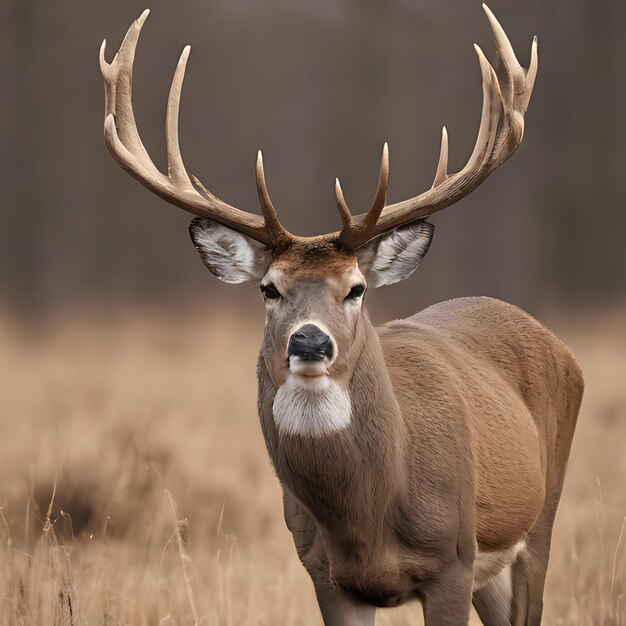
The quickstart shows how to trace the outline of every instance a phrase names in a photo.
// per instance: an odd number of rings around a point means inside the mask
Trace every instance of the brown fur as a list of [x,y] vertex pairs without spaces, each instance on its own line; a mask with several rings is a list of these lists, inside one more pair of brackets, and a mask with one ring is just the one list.
[[[284,491],[285,517],[301,559],[313,579],[326,623],[371,623],[365,618],[352,622],[345,617],[336,618],[336,602],[393,606],[416,596],[423,600],[427,624],[467,624],[472,587],[472,565],[476,552],[507,549],[526,537],[529,554],[539,553],[534,575],[541,583],[528,582],[529,572],[514,572],[512,616],[516,623],[540,623],[526,619],[540,610],[551,526],[561,487],[583,387],[581,372],[567,348],[541,325],[516,307],[489,298],[468,298],[441,303],[404,320],[393,321],[375,330],[362,311],[352,337],[340,339],[340,350],[350,341],[351,367],[337,365],[348,377],[354,417],[346,430],[320,438],[278,435],[272,416],[276,374],[268,371],[277,365],[269,357],[282,347],[267,328],[259,362],[259,410],[267,447]],[[308,266],[300,250],[275,262],[302,288],[302,281],[317,279],[316,295],[323,297],[319,265]],[[323,300],[317,313],[331,326],[332,300]],[[347,259],[341,253],[333,261],[332,273],[346,272]]]
[[334,274],[343,275],[347,263],[353,258],[353,254],[341,246],[336,237],[320,236],[315,238],[295,239],[287,247],[274,252],[273,266],[284,271],[288,271],[292,277],[303,279],[319,276],[321,271],[325,277]]

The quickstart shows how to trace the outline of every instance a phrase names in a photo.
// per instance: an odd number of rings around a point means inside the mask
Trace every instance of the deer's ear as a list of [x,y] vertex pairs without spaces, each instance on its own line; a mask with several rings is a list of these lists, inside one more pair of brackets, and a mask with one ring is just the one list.
[[254,240],[236,231],[211,220],[197,217],[192,221],[189,228],[190,236],[206,267],[217,277],[224,282],[231,283],[259,282],[267,271],[271,261],[270,255],[266,247]]
[[369,287],[376,287],[395,283],[405,279],[412,274],[419,265],[430,245],[434,231],[434,225],[424,221],[419,221],[410,225],[399,228],[388,234],[379,237],[371,241],[356,252],[360,270],[364,275]]

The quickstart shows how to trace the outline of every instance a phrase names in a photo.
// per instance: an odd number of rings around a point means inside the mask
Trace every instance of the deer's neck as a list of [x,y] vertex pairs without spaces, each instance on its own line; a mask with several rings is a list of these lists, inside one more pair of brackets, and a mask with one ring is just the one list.
[[[347,387],[350,414],[348,423],[341,428],[332,429],[320,436],[309,434],[289,434],[278,428],[273,411],[277,391],[270,379],[262,357],[259,361],[259,410],[266,443],[278,477],[329,531],[342,534],[345,540],[350,541],[351,525],[356,524],[362,528],[366,519],[383,515],[401,480],[404,433],[400,408],[394,395],[378,337],[369,320],[363,318],[362,348]],[[372,519],[369,528],[381,528],[380,519]]]

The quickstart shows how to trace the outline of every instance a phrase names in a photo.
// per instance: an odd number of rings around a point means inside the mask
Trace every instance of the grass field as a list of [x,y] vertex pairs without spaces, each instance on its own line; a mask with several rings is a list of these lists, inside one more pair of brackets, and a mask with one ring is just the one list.
[[[256,354],[262,331],[261,314],[249,320],[230,311],[207,318],[150,318],[144,314],[75,318],[27,332],[8,320],[0,322],[0,506],[0,624],[150,624],[271,625],[320,623],[311,584],[299,563],[282,519],[280,492],[267,456],[256,417]],[[626,625],[626,356],[626,316],[622,312],[550,325],[575,351],[585,374],[587,389],[555,531],[546,598],[545,624]],[[379,613],[381,624],[421,624],[419,604]]]

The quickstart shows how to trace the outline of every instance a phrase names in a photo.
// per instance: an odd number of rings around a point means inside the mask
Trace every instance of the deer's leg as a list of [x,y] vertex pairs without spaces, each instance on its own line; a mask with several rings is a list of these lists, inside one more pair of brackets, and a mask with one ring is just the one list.
[[511,570],[510,565],[501,571],[498,575],[493,578],[484,586],[473,593],[473,604],[484,626],[509,626],[511,622],[511,613],[512,591]]
[[543,596],[551,543],[552,529],[564,481],[568,458],[583,394],[584,384],[580,370],[573,359],[568,365],[565,380],[567,403],[554,425],[557,435],[554,449],[548,459],[547,487],[544,508],[526,538],[526,550],[519,554],[512,568],[513,595],[512,604],[512,625],[517,626],[537,626],[541,624],[543,608]]
[[513,576],[512,621],[513,626],[539,626],[541,622],[543,609],[543,594],[548,563],[549,543],[542,545],[538,542],[532,542],[527,548],[525,552],[519,555],[517,561],[512,565]]
[[543,597],[551,543],[553,525],[563,486],[567,458],[582,394],[582,389],[580,385],[573,393],[577,394],[569,407],[569,414],[560,430],[564,431],[555,455],[552,475],[548,477],[548,485],[543,509],[526,538],[526,549],[520,553],[512,567],[512,586],[513,590],[512,607],[512,626],[539,626],[542,620],[543,606]]
[[287,488],[283,485],[283,499],[285,518],[288,527],[292,534],[298,554],[305,568],[313,581],[318,602],[325,626],[375,626],[375,607],[358,602],[333,586],[330,579],[323,548],[318,539],[316,523],[306,509],[300,505]]
[[543,609],[543,596],[549,557],[553,524],[562,489],[563,475],[556,485],[548,489],[544,508],[526,538],[526,548],[518,556],[512,567],[512,626],[537,626],[541,624]]
[[519,554],[516,561],[512,566],[512,626],[537,626],[541,624],[543,608],[543,596],[549,557],[552,529],[556,504],[553,510],[544,510],[528,535],[526,541],[526,549]]
[[318,602],[325,626],[375,626],[376,607],[356,601],[341,591],[334,588],[330,582],[320,580],[318,576],[312,575]]
[[425,626],[467,626],[470,615],[472,603],[472,589],[473,575],[472,568],[458,562],[442,573],[437,579],[430,583],[421,590]]

